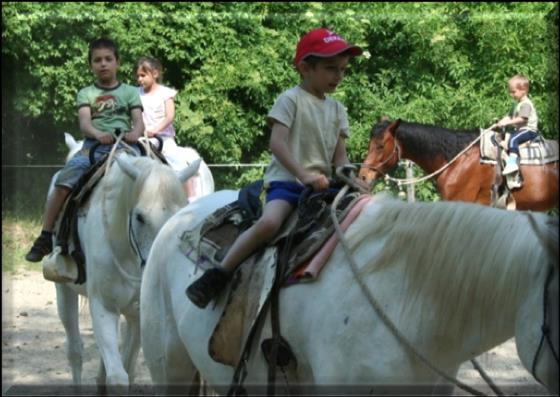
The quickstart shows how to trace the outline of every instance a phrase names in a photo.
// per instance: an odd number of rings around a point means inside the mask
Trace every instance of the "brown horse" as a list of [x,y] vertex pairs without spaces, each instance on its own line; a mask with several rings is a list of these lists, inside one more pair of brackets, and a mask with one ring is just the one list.
[[[479,135],[479,129],[457,131],[424,124],[404,122],[399,119],[393,122],[383,121],[376,124],[372,129],[368,154],[360,170],[360,176],[365,182],[369,183],[395,168],[400,159],[410,159],[427,173],[431,174],[445,167],[440,173],[434,175],[439,193],[444,200],[473,202],[485,205],[492,205],[492,189],[496,176],[494,165],[481,163],[479,145],[472,144]],[[518,210],[546,211],[558,207],[559,194],[558,177],[559,179],[558,161],[543,165],[521,165],[520,169],[524,182],[521,188],[512,190],[512,194]],[[454,159],[464,149],[463,154]],[[471,144],[470,148],[466,149]]]

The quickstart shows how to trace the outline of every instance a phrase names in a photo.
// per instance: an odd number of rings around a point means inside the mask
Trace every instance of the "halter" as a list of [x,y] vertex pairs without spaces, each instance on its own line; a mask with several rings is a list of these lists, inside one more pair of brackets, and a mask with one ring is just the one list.
[[[362,164],[361,167],[371,169],[385,175],[385,179],[391,181],[396,182],[398,186],[418,183],[429,179],[441,173],[457,160],[461,156],[465,153],[481,139],[481,135],[480,135],[461,151],[451,160],[442,166],[442,167],[428,175],[418,178],[413,178],[403,179],[390,177],[389,175],[382,172],[375,167]],[[393,150],[398,152],[398,158],[400,162],[400,149],[398,147]],[[388,158],[379,165],[380,166],[386,163],[390,158]]]
[[545,283],[543,293],[543,322],[541,326],[541,338],[533,360],[532,369],[532,374],[536,380],[543,384],[543,382],[537,377],[536,372],[536,365],[545,339],[555,359],[556,363],[560,365],[558,353],[554,349],[550,336],[550,328],[547,322],[548,320],[547,314],[548,300],[548,287],[552,279],[553,271],[553,266],[550,266],[548,274]]
[[393,150],[392,151],[390,155],[376,166],[371,166],[363,164],[361,164],[362,169],[363,168],[367,168],[375,171],[383,175],[387,174],[386,173],[377,168],[381,167],[391,160],[395,155],[396,153],[397,159],[396,163],[398,163],[401,159],[401,151],[399,146],[397,143],[396,135],[393,140],[394,144]]

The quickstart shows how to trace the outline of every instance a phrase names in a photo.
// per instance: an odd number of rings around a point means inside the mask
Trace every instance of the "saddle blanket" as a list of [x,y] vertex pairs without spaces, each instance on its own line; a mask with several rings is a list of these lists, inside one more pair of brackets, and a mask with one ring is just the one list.
[[[318,277],[320,272],[334,250],[339,240],[338,236],[335,232],[315,255],[315,256],[297,268],[295,270],[292,274],[290,274],[284,284],[284,286],[287,286],[295,284],[299,282],[312,281]],[[372,196],[366,195],[361,196],[340,225],[341,231],[346,231],[347,229],[359,215],[366,204],[371,200]]]
[[[545,164],[559,160],[559,146],[557,141],[553,140],[543,139],[541,138],[519,146],[520,156],[520,164],[525,165],[540,165]],[[481,130],[480,151],[481,163],[490,164],[496,164],[497,153],[497,149],[491,139],[495,132],[491,130]]]

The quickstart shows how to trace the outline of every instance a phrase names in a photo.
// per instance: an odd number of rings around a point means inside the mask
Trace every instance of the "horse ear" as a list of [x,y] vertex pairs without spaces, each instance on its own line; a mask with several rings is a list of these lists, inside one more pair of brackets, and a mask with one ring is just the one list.
[[401,119],[397,119],[391,123],[390,124],[386,129],[394,135],[395,134],[397,129],[401,122]]
[[202,161],[200,158],[191,163],[189,166],[177,172],[177,175],[180,181],[183,183],[198,172],[198,169]]
[[129,176],[132,180],[136,180],[138,178],[139,172],[130,161],[128,157],[124,157],[119,155],[115,157],[115,158],[119,166],[124,173]]
[[64,132],[65,140],[65,142],[67,146],[70,150],[73,150],[78,144],[72,135],[66,132]]

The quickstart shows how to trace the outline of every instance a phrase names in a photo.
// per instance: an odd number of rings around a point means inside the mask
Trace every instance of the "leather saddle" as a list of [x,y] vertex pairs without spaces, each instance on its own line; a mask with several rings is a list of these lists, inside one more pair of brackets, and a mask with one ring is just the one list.
[[[225,300],[221,317],[216,326],[209,341],[209,354],[215,361],[232,366],[237,365],[241,357],[242,348],[260,313],[265,306],[275,280],[279,257],[285,257],[286,266],[280,276],[282,284],[288,279],[289,275],[318,251],[323,243],[332,235],[334,228],[330,214],[330,206],[336,194],[332,192],[304,193],[297,210],[293,212],[275,238],[264,248],[256,252],[238,267],[228,288],[216,301],[216,306],[220,301]],[[205,219],[197,229],[186,232],[181,236],[181,251],[203,269],[219,266],[221,261],[239,234],[257,220],[260,214],[259,199],[262,189],[262,182],[257,182],[240,191],[240,200],[231,203],[217,210]],[[337,217],[340,223],[360,197],[358,192],[352,192],[343,197],[337,209]]]

